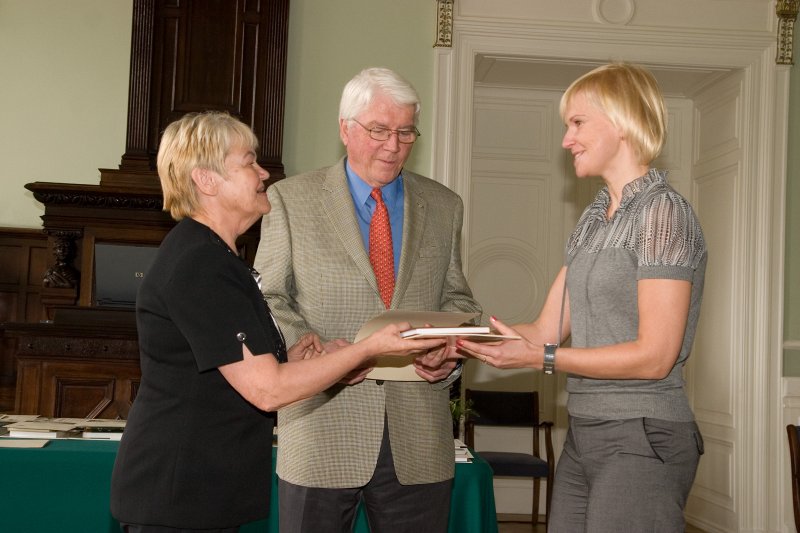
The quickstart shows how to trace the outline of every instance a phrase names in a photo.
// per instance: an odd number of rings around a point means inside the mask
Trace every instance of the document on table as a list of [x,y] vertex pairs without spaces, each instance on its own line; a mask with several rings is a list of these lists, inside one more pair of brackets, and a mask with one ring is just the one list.
[[9,437],[20,438],[46,439],[57,438],[65,438],[79,436],[77,429],[76,424],[69,422],[64,422],[59,419],[55,419],[43,417],[39,417],[32,420],[15,422],[6,426]]
[[465,444],[459,439],[454,439],[455,449],[455,463],[472,463],[473,456]]
[[50,440],[44,439],[19,439],[5,438],[0,440],[0,448],[42,448],[48,444]]
[[[437,327],[452,328],[466,324],[477,317],[479,313],[437,312],[398,310],[389,310],[368,321],[362,326],[355,339],[356,343],[374,332],[391,323],[404,322],[410,323],[412,328],[419,328],[431,326]],[[395,381],[425,381],[415,373],[413,363],[414,355],[402,357],[387,357],[379,358],[374,369],[367,375],[367,379]]]

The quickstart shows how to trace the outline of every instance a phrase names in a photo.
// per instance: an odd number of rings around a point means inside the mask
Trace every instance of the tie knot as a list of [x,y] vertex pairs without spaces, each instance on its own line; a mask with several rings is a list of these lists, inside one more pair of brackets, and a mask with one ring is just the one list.
[[380,188],[373,188],[370,195],[376,202],[380,203],[382,200],[382,196]]

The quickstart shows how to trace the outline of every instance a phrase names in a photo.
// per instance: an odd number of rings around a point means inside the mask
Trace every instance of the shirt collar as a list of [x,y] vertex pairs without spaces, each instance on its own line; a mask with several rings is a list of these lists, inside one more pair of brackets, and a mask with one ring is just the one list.
[[640,192],[655,183],[665,183],[667,171],[661,171],[652,167],[646,174],[634,180],[623,187],[622,196],[620,203],[620,207],[624,207]]
[[[667,172],[653,168],[650,168],[646,174],[626,184],[623,188],[619,209],[624,209],[638,193],[656,183],[666,183],[666,178]],[[598,193],[591,205],[590,209],[598,218],[605,219],[605,215],[610,201],[610,197],[607,187],[603,187]]]
[[[372,189],[351,167],[347,159],[345,162],[345,170],[349,186],[353,196],[358,205],[365,205],[370,196]],[[396,179],[381,188],[381,195],[384,201],[388,205],[392,205],[395,201],[402,190],[402,172]]]

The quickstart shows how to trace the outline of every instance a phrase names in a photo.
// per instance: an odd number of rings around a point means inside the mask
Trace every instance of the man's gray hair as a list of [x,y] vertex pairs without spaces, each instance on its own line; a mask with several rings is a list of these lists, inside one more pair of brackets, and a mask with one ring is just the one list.
[[414,122],[416,126],[420,110],[419,96],[413,86],[406,80],[394,71],[384,68],[369,68],[363,70],[351,79],[344,87],[340,103],[339,118],[346,120],[354,119],[372,103],[376,93],[380,92],[388,96],[398,105],[415,105]]

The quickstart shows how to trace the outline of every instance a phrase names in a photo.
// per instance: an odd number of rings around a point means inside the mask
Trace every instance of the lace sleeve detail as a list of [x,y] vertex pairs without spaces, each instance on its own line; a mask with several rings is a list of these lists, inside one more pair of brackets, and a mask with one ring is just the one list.
[[640,228],[637,238],[636,250],[639,260],[639,266],[675,266],[697,268],[706,251],[706,247],[701,227],[689,203],[682,196],[671,190],[663,191],[642,204],[640,215]]

